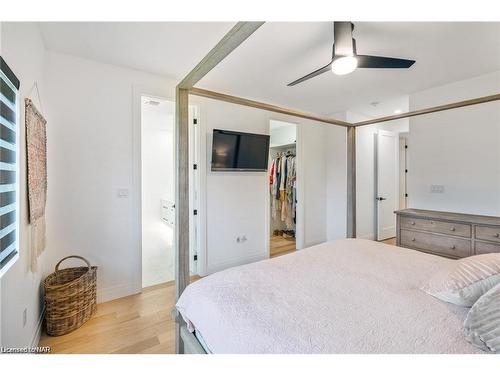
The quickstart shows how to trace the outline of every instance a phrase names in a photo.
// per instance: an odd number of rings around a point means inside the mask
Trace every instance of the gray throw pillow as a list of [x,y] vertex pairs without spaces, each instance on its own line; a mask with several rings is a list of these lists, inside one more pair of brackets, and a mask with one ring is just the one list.
[[477,347],[487,352],[500,353],[500,283],[487,292],[472,306],[464,323],[464,331],[467,340]]

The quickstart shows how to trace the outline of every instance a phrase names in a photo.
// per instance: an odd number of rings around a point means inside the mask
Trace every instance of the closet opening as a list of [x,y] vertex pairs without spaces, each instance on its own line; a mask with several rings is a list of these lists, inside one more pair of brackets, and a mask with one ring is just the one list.
[[298,186],[297,181],[297,124],[274,120],[270,120],[270,148],[269,167],[270,221],[270,257],[274,257],[286,254],[297,249],[297,190]]
[[173,242],[174,234],[175,202],[174,183],[175,179],[174,166],[174,132],[175,102],[155,97],[141,96],[141,211],[142,233],[142,287],[148,287],[174,280],[174,249]]

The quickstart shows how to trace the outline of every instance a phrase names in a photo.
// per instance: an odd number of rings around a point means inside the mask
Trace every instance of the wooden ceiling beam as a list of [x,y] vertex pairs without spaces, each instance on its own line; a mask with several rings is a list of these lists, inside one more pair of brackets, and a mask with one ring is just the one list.
[[458,108],[468,106],[500,100],[500,94],[495,94],[493,95],[485,96],[473,99],[466,100],[447,104],[408,112],[395,115],[378,118],[359,122],[352,124],[355,126],[361,126],[384,122],[417,116],[427,114]]
[[225,58],[260,27],[265,23],[263,22],[238,22],[217,44],[186,76],[178,85],[179,88],[184,89],[190,89]]
[[350,123],[332,118],[320,115],[300,111],[293,109],[287,108],[243,98],[194,87],[189,90],[189,94],[213,99],[250,107],[297,117],[345,127],[353,126]]

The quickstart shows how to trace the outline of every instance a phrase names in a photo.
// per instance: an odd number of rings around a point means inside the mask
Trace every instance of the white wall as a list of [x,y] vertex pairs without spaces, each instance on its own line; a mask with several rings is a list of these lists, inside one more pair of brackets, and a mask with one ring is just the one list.
[[[161,77],[44,50],[37,24],[2,24],[2,53],[21,80],[21,98],[27,95],[34,81],[38,82],[47,119],[48,155],[47,248],[39,260],[39,272],[29,273],[26,186],[21,184],[21,229],[20,246],[21,258],[2,280],[2,345],[28,346],[35,335],[41,304],[40,283],[59,259],[70,254],[82,255],[98,266],[98,300],[103,301],[135,293],[141,290],[140,181],[140,93],[173,99],[175,83]],[[305,246],[345,235],[346,199],[345,129],[315,122],[199,98],[193,98],[193,102],[200,101],[204,152],[208,157],[211,131],[216,127],[267,133],[270,118],[299,124],[304,161],[303,172],[303,207]],[[208,262],[210,272],[224,267],[267,257],[268,227],[264,221],[268,214],[267,174],[213,174],[208,171],[209,157],[205,165],[206,193]],[[235,236],[246,233],[249,240],[240,246],[235,243]],[[25,144],[21,150],[21,176],[25,175]],[[27,307],[27,326],[22,328],[22,310]],[[118,198],[118,190],[128,190],[130,197]],[[20,140],[25,139],[22,126]]]
[[[410,118],[410,133],[408,153],[411,164],[408,182],[409,207],[416,208],[500,216],[500,103],[499,101]],[[410,96],[410,109],[414,110],[487,95],[500,93],[500,72],[497,72],[416,93]],[[444,194],[430,193],[430,185],[444,185]]]
[[[346,141],[347,133],[347,128],[333,126],[326,128],[327,135],[326,140],[326,177],[327,181],[326,186],[326,202],[327,206],[326,229],[326,235],[328,241],[346,237],[347,227],[347,223],[346,219],[347,213],[347,145]],[[312,143],[311,148],[315,146]]]
[[[30,273],[28,255],[29,229],[27,218],[26,185],[24,179],[20,178],[20,259],[1,280],[1,323],[2,345],[24,346],[37,342],[37,325],[41,316],[41,282],[59,259],[70,254],[81,254],[98,267],[98,300],[103,301],[135,293],[141,289],[140,184],[140,110],[139,92],[173,99],[175,83],[158,76],[45,51],[37,25],[32,23],[3,23],[2,28],[2,55],[21,80],[21,101],[29,94],[34,82],[38,83],[47,120],[48,173],[47,228],[47,248],[39,259],[39,267],[36,273]],[[20,176],[25,176],[26,171],[24,126],[20,126]],[[117,189],[127,189],[131,195],[127,198],[118,198]],[[27,325],[22,327],[23,308],[27,308]]]
[[[107,300],[134,293],[140,290],[141,281],[139,277],[141,260],[140,243],[136,237],[135,209],[133,199],[136,195],[133,167],[134,160],[133,86],[174,87],[170,83],[155,76],[55,53],[47,53],[49,89],[48,102],[53,109],[51,119],[53,129],[50,138],[49,180],[52,199],[49,203],[47,223],[51,243],[50,254],[53,262],[70,252],[78,252],[99,266],[99,301]],[[297,123],[303,134],[304,174],[304,242],[306,246],[345,235],[345,129],[338,127],[201,98],[192,98],[200,107],[200,125],[203,129],[202,146],[207,159],[205,165],[206,193],[206,272],[210,273],[226,267],[268,257],[268,228],[265,221],[268,214],[267,173],[213,173],[209,170],[211,141],[208,137],[216,127],[268,134],[270,118]],[[118,198],[117,189],[130,189],[130,198]],[[236,236],[247,235],[248,241],[237,245]],[[338,175],[327,185],[327,171]],[[327,150],[329,140],[338,145],[332,150]],[[327,233],[327,218],[332,223]]]
[[161,218],[161,200],[175,202],[174,189],[174,124],[175,102],[156,100],[160,105],[155,106],[142,102],[141,122],[142,202],[142,286],[145,287],[169,281],[174,279],[174,262],[173,227],[167,225]]
[[[206,198],[204,211],[206,215],[206,251],[199,259],[204,264],[201,269],[202,274],[214,272],[227,267],[267,258],[269,253],[269,201],[267,173],[217,172],[210,172],[211,150],[211,137],[213,129],[217,128],[265,134],[269,134],[269,120],[273,119],[296,123],[298,127],[298,149],[302,153],[303,161],[302,176],[304,197],[302,203],[299,190],[299,205],[303,203],[304,244],[307,246],[324,241],[335,236],[345,237],[345,228],[346,206],[345,196],[337,196],[327,204],[327,194],[334,194],[335,189],[346,191],[346,168],[345,129],[329,125],[208,99],[197,98],[200,110],[203,155],[207,156],[201,172],[206,180]],[[327,217],[335,216],[339,227],[328,231],[332,233],[327,237]],[[329,180],[332,186],[327,186],[327,168],[334,168],[339,177],[338,181]],[[339,146],[327,151],[329,139],[338,139],[332,142]],[[237,244],[236,237],[246,235],[248,241]],[[300,209],[298,208],[298,221],[300,221]]]
[[[51,265],[65,255],[74,253],[82,255],[98,267],[98,300],[103,301],[139,292],[141,288],[140,187],[140,166],[136,165],[140,158],[140,103],[135,94],[139,92],[173,98],[173,83],[159,77],[140,72],[60,54],[47,52],[47,80],[50,84],[45,100],[51,108],[50,127],[48,138],[49,196],[47,214],[48,253]],[[130,193],[129,197],[118,198],[118,189],[127,189]],[[163,88],[165,92],[151,92]]]
[[[45,75],[45,55],[43,42],[37,25],[33,23],[2,23],[2,55],[21,82],[20,86],[19,107],[20,113],[19,136],[20,147],[19,151],[19,174],[20,206],[19,219],[20,223],[19,238],[19,259],[1,279],[1,336],[2,345],[9,346],[27,346],[38,341],[40,316],[42,312],[40,286],[42,279],[50,270],[53,265],[48,260],[47,250],[38,258],[38,270],[32,274],[30,270],[29,245],[30,240],[27,208],[26,171],[26,152],[24,118],[24,97],[31,97],[38,108],[41,106],[35,93],[31,93],[34,82],[37,82],[42,99],[44,115],[49,118],[47,129],[49,138],[53,126],[50,122]],[[23,312],[25,308],[27,312],[27,322],[23,327]],[[51,154],[49,149],[48,154],[50,160]],[[49,187],[51,182],[49,177]]]
[[[330,240],[346,237],[347,195],[347,159],[346,128],[338,126],[304,120],[300,122],[301,152],[301,157],[303,161],[303,179],[304,183],[302,200],[304,200],[305,246],[309,246]],[[301,199],[299,194],[299,205]]]

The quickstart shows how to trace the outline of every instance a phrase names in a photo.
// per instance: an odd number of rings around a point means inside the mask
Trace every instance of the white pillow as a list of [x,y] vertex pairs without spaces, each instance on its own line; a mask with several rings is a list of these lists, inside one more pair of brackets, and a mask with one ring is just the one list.
[[467,340],[480,349],[497,353],[500,352],[500,284],[491,289],[481,297],[471,308],[464,323],[464,331]]
[[465,307],[470,307],[485,293],[500,282],[500,253],[485,254],[472,256],[454,261],[448,266],[441,270],[425,285],[421,289],[427,293],[441,300]]

